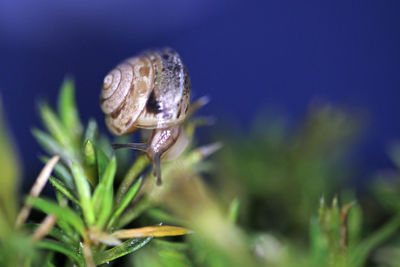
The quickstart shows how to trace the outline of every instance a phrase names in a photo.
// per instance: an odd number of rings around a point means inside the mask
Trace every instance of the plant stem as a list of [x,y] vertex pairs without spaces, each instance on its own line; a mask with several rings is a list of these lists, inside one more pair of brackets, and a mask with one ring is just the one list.
[[83,255],[85,260],[86,266],[89,267],[94,267],[96,266],[93,259],[92,252],[90,247],[90,243],[87,241],[85,241],[82,246]]

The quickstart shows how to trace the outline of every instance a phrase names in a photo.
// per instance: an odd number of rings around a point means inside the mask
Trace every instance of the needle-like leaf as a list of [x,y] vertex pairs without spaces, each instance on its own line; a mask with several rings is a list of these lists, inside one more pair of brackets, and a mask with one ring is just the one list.
[[47,104],[42,103],[39,107],[43,123],[48,131],[51,135],[62,147],[66,148],[70,145],[71,141],[71,139],[68,133],[68,132],[55,113]]
[[[72,175],[66,166],[59,161],[55,166],[54,168],[54,172],[56,175],[56,177],[60,178],[67,188],[72,191],[76,190],[75,187],[74,181]],[[40,159],[43,163],[47,163],[50,159],[50,158],[45,156],[41,156]]]
[[50,181],[53,186],[66,197],[74,203],[79,206],[80,204],[76,197],[75,197],[73,192],[72,192],[67,188],[63,182],[54,177],[50,177],[49,181]]
[[89,226],[94,224],[95,220],[95,217],[91,201],[91,197],[90,186],[81,166],[76,163],[72,163],[72,171],[75,182],[79,196],[79,199],[80,205],[82,209],[84,217]]
[[56,203],[52,201],[41,198],[29,197],[27,200],[27,204],[40,210],[47,214],[54,214],[58,220],[66,222],[72,226],[84,237],[86,236],[85,229],[85,225],[81,219],[73,210],[68,207],[61,207]]
[[128,191],[124,196],[119,204],[117,204],[115,211],[112,216],[109,222],[107,229],[110,229],[113,225],[114,223],[119,217],[129,204],[135,196],[139,190],[141,186],[143,181],[143,177],[140,177]]
[[147,227],[136,228],[132,229],[120,230],[113,233],[113,236],[120,239],[129,238],[156,237],[175,236],[188,234],[193,232],[183,227],[173,226],[149,226]]
[[100,207],[98,213],[99,213],[96,224],[101,229],[103,228],[108,220],[110,215],[112,211],[113,203],[113,183],[116,171],[116,161],[115,156],[109,163],[105,170],[101,183],[96,189],[93,200],[95,207]]
[[79,266],[84,266],[84,260],[82,256],[77,250],[72,247],[69,246],[64,243],[59,242],[54,240],[43,240],[37,243],[37,247],[50,250],[61,253],[67,256],[77,262]]
[[152,236],[144,239],[130,239],[124,242],[120,245],[105,251],[98,253],[94,255],[94,260],[97,265],[103,264],[111,261],[136,251],[143,247],[152,240]]
[[60,115],[60,119],[63,125],[70,135],[74,140],[76,144],[79,137],[82,133],[82,125],[80,121],[76,104],[75,100],[75,96],[74,83],[72,79],[66,78],[61,86],[61,90],[59,95],[58,104],[58,110]]

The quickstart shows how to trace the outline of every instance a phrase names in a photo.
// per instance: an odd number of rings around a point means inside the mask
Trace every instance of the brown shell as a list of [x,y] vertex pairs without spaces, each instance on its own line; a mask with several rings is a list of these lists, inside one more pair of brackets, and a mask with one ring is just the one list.
[[174,50],[167,48],[159,50],[147,51],[135,57],[126,60],[110,72],[104,79],[103,87],[100,98],[101,107],[106,116],[105,118],[106,124],[112,133],[119,135],[126,134],[131,132],[138,128],[155,129],[168,127],[180,124],[186,117],[190,101],[190,82],[189,77],[180,57]]

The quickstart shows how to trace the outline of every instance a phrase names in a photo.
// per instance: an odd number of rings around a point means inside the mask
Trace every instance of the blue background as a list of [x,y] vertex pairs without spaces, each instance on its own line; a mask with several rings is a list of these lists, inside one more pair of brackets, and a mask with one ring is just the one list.
[[41,164],[37,158],[39,148],[30,133],[31,127],[40,125],[36,106],[37,100],[44,98],[54,104],[60,84],[66,74],[72,74],[76,81],[78,102],[84,122],[91,116],[101,120],[102,116],[98,103],[98,96],[104,75],[121,60],[149,47],[171,46],[181,54],[191,74],[194,98],[207,94],[213,99],[206,112],[219,118],[236,118],[245,128],[255,115],[264,109],[278,108],[285,111],[294,122],[303,117],[312,101],[316,99],[343,106],[356,107],[367,111],[369,121],[359,150],[365,170],[389,167],[390,163],[386,154],[386,147],[391,141],[400,137],[399,109],[400,69],[400,0],[328,1],[303,1],[287,0],[263,1],[209,0],[99,1],[1,0],[0,5],[0,89],[8,121],[18,145],[27,176],[37,172]]

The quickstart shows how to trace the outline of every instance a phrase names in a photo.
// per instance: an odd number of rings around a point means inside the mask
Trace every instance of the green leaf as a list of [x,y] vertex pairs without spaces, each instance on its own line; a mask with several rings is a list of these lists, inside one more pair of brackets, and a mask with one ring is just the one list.
[[[135,154],[134,150],[126,149],[119,149],[117,150],[113,150],[113,154],[116,156],[119,168],[118,167],[117,173],[117,177],[123,177],[126,173],[127,169],[128,170],[132,163],[132,159],[134,154]],[[116,143],[122,144],[131,142],[132,136],[127,135],[123,135],[121,136],[117,136],[114,140],[113,142]],[[109,146],[111,145],[110,143]]]
[[41,114],[41,116],[43,123],[48,131],[51,135],[62,147],[66,148],[70,145],[71,141],[70,137],[68,133],[68,132],[64,126],[59,120],[57,116],[53,110],[46,104],[43,103],[39,105],[39,109]]
[[75,182],[79,196],[80,205],[82,209],[83,215],[85,219],[89,226],[93,225],[95,221],[95,217],[91,201],[91,197],[90,186],[81,166],[80,166],[76,163],[72,163],[72,172]]
[[[139,251],[139,253],[133,257],[134,266],[151,266],[174,267],[183,267],[194,266],[188,257],[188,254],[182,251],[177,250],[172,247],[159,247],[154,245],[157,239],[153,239],[151,247],[147,247],[143,250]],[[220,266],[225,266],[230,265],[225,261],[225,265],[221,264],[217,264],[213,256],[212,264],[208,264],[203,262],[204,266],[211,266],[215,267]]]
[[324,266],[326,263],[328,256],[327,240],[326,239],[319,226],[317,219],[313,218],[310,223],[310,233],[311,251],[310,255],[312,260],[316,267],[317,266]]
[[112,189],[107,189],[109,190],[106,190],[103,200],[102,208],[100,211],[97,221],[97,226],[102,229],[105,225],[108,220],[110,215],[112,211],[113,198],[113,194]]
[[117,226],[117,228],[121,228],[133,221],[133,220],[139,216],[154,205],[153,201],[151,199],[147,198],[142,198],[131,208],[124,213],[119,220]]
[[106,154],[99,148],[96,148],[96,155],[98,172],[98,176],[101,180],[103,178],[104,174],[105,171],[108,164],[109,164],[110,160]]
[[[55,166],[54,168],[54,172],[63,182],[69,190],[74,191],[75,189],[75,187],[72,175],[71,174],[67,168],[60,162],[58,162]],[[46,156],[41,156],[40,158],[43,163],[47,163],[48,162],[50,158]]]
[[49,252],[49,254],[48,252],[44,261],[45,263],[44,262],[44,267],[57,267],[52,263],[54,256],[54,252]]
[[73,210],[68,207],[61,207],[56,203],[52,201],[41,198],[36,198],[28,197],[27,204],[38,209],[47,214],[54,214],[57,218],[57,220],[65,221],[72,226],[84,237],[86,236],[84,224],[81,219]]
[[[81,240],[80,233],[73,228],[70,224],[65,221],[61,220],[57,220],[57,224],[63,232],[76,242],[80,242]],[[63,207],[67,206],[67,199],[58,191],[55,192],[56,196],[57,202],[59,206]],[[81,211],[79,210],[74,210],[75,214],[78,214],[76,215],[81,216],[79,212]]]
[[48,260],[47,260],[44,266],[47,267],[56,267],[56,265],[54,265],[51,261],[51,259],[50,259]]
[[159,208],[149,208],[146,210],[146,214],[157,221],[160,222],[166,223],[167,222],[178,225],[184,225],[185,223],[185,221],[181,219],[179,219],[175,216],[174,216],[167,212]]
[[84,144],[83,155],[84,153],[84,161],[85,173],[89,182],[93,185],[96,185],[98,182],[98,178],[96,164],[95,148],[93,143],[92,143],[90,139]]
[[116,171],[116,160],[114,156],[108,164],[102,177],[102,183],[105,185],[106,189],[109,189],[113,187],[113,184]]
[[86,128],[85,134],[84,135],[83,144],[84,144],[89,140],[96,140],[96,136],[98,128],[97,123],[94,119],[90,119]]
[[104,172],[103,171],[103,175],[99,184],[96,188],[93,197],[93,202],[96,203],[101,202],[102,196],[107,188],[112,188],[115,175],[116,171],[116,160],[114,157],[107,165]]
[[354,247],[359,242],[362,231],[362,211],[359,205],[357,204],[353,206],[349,212],[347,221],[348,229],[348,239],[349,247]]
[[59,95],[58,106],[60,117],[62,123],[67,130],[71,137],[77,141],[82,133],[82,125],[80,121],[76,104],[75,99],[75,88],[73,80],[66,78],[61,86],[61,90]]
[[159,252],[160,261],[162,265],[162,266],[169,267],[184,267],[191,266],[190,261],[187,256],[187,255],[178,251],[170,250],[163,250]]
[[85,164],[88,164],[86,165],[91,166],[95,164],[96,162],[95,152],[95,148],[92,142],[88,139],[84,146],[84,154]]
[[136,195],[142,185],[143,179],[141,176],[128,191],[124,196],[121,201],[122,202],[118,203],[112,216],[110,220],[107,228],[110,229],[113,225],[116,219],[120,218],[119,217],[129,204]]
[[152,242],[152,246],[154,246],[162,250],[174,250],[184,252],[188,250],[190,246],[189,243],[185,242],[186,243],[179,242],[175,242],[169,241],[162,239],[154,239]]
[[106,263],[126,255],[134,252],[142,248],[143,247],[152,240],[152,236],[144,239],[131,239],[124,242],[122,244],[108,250],[95,254],[94,259],[95,263],[98,265]]
[[105,185],[102,183],[101,183],[96,186],[92,199],[92,205],[96,215],[102,208],[102,201],[104,196],[105,190]]
[[234,198],[230,204],[228,214],[228,220],[232,223],[236,223],[239,213],[240,202],[238,198]]
[[148,166],[150,162],[146,156],[138,156],[135,161],[127,173],[120,185],[116,196],[116,203],[120,203],[120,202],[129,188],[139,174]]
[[[69,244],[73,246],[77,243],[70,237],[71,236],[66,235],[63,231],[56,227],[52,227],[48,233],[46,234],[49,236],[56,239],[61,242]],[[36,230],[40,225],[40,224],[29,223],[24,225],[24,228],[32,232]]]
[[365,263],[372,250],[382,244],[386,240],[394,235],[399,230],[400,226],[400,214],[397,215],[384,224],[382,227],[373,233],[367,238],[361,241],[359,245],[352,251],[350,259],[351,266],[364,266]]
[[[1,175],[0,198],[0,206],[4,212],[0,211],[0,219],[4,222],[8,222],[10,226],[15,223],[17,203],[16,194],[16,185],[18,181],[20,174],[20,168],[16,152],[14,148],[4,121],[3,122],[2,105],[0,98],[0,163]],[[6,230],[6,228],[0,228],[0,237],[3,230]]]
[[61,158],[67,161],[71,161],[73,158],[69,151],[67,151],[60,147],[59,143],[56,142],[51,136],[44,132],[40,130],[36,129],[32,129],[32,133],[35,138],[37,141],[48,154],[53,154],[51,155],[57,154],[61,156]]
[[96,146],[103,151],[108,158],[112,158],[115,154],[115,150],[112,149],[110,141],[107,135],[103,134],[101,134],[97,137],[96,142]]
[[40,241],[35,245],[39,248],[46,249],[61,253],[72,259],[77,262],[79,266],[84,266],[84,260],[80,253],[77,253],[77,249],[74,249],[74,248],[62,243],[58,242],[59,241],[49,240],[45,239],[45,240]]
[[54,177],[50,177],[49,180],[56,189],[60,192],[66,197],[74,203],[79,206],[80,204],[79,202],[74,195],[74,193],[69,190],[65,185],[65,184],[56,178]]
[[[106,223],[112,211],[113,203],[113,183],[116,171],[116,161],[115,156],[109,163],[105,170],[103,177],[101,181],[101,185],[96,190],[95,195],[93,198],[95,206],[100,206],[98,219],[97,220],[97,225],[101,230]],[[101,203],[100,205],[97,203]]]

